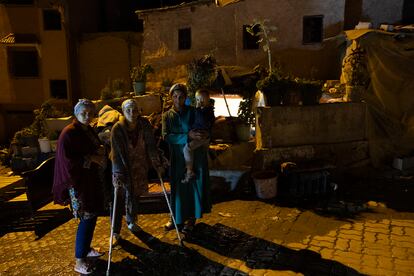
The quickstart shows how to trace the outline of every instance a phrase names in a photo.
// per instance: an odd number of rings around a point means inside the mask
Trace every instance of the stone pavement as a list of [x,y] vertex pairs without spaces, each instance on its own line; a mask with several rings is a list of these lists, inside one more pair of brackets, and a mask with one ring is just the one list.
[[[184,248],[178,246],[175,231],[165,232],[161,226],[168,221],[168,213],[144,214],[139,216],[139,223],[144,231],[135,235],[129,232],[124,223],[121,235],[125,238],[113,252],[112,275],[306,275],[414,275],[414,214],[411,201],[407,201],[406,209],[386,197],[381,201],[377,200],[368,202],[363,196],[352,202],[345,197],[323,206],[315,204],[292,207],[277,200],[261,201],[252,198],[229,198],[214,204],[212,212],[200,220],[191,236],[186,237]],[[74,241],[77,222],[73,219],[61,221],[37,240],[32,231],[16,230],[9,230],[0,237],[0,275],[77,275],[73,270]],[[108,217],[100,217],[98,222],[93,241],[93,246],[104,251],[108,250],[109,226]],[[95,275],[105,275],[107,255],[96,261],[97,270]],[[404,183],[395,184],[395,187],[403,187],[402,192],[407,192],[411,180],[402,178]],[[398,196],[396,202],[410,198]],[[59,207],[49,204],[45,210]],[[380,183],[385,185],[389,182],[385,180]]]

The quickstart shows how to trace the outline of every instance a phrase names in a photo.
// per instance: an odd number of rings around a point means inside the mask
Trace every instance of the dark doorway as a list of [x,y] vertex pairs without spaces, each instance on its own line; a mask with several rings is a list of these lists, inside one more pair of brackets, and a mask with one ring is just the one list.
[[349,30],[353,29],[357,25],[360,20],[362,12],[362,0],[347,0],[345,1],[344,22],[344,30]]

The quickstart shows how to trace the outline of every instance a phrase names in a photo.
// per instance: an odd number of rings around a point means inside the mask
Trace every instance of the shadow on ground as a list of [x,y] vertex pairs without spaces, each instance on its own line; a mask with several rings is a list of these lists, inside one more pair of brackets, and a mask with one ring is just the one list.
[[[389,167],[378,169],[369,166],[366,167],[330,170],[326,192],[317,194],[305,194],[301,196],[293,196],[289,194],[289,188],[287,183],[284,183],[282,179],[278,179],[278,188],[276,198],[266,200],[258,199],[256,195],[254,183],[252,179],[248,177],[242,178],[234,192],[227,194],[221,193],[213,199],[215,203],[237,199],[246,200],[259,200],[265,203],[282,207],[297,208],[300,210],[308,210],[316,213],[322,216],[335,218],[344,221],[351,221],[358,218],[364,213],[376,213],[375,207],[386,207],[401,212],[414,212],[414,206],[410,203],[414,195],[414,172],[401,172]],[[333,190],[334,185],[337,189]]]
[[[184,246],[174,245],[163,242],[143,230],[134,235],[149,247],[149,249],[144,248],[137,245],[126,240],[120,240],[119,247],[136,257],[135,259],[128,258],[124,259],[120,262],[115,262],[111,264],[110,275],[218,275],[224,271],[229,272],[229,275],[247,275],[246,273],[230,268],[209,259],[194,250]],[[96,275],[103,275],[107,268],[107,263],[100,259],[97,264]],[[113,250],[113,257],[117,254],[117,250]]]
[[199,245],[224,256],[244,261],[249,268],[254,269],[263,269],[279,271],[284,270],[292,271],[306,275],[362,275],[355,270],[339,262],[321,258],[323,257],[319,254],[309,250],[302,250],[296,251],[274,243],[255,237],[249,235],[236,229],[220,224],[216,224],[212,226],[199,222],[196,226],[191,236],[186,239],[187,242]]
[[46,210],[36,211],[33,216],[27,216],[19,217],[13,220],[3,221],[0,225],[0,237],[1,237],[8,233],[15,232],[34,231],[37,239],[39,239],[54,229],[67,222],[73,217],[69,209],[65,208],[66,209],[50,210]]

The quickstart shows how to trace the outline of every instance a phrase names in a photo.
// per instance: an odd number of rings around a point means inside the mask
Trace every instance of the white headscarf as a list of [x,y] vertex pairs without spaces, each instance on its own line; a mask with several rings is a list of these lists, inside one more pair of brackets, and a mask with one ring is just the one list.
[[78,103],[75,105],[74,110],[74,115],[77,116],[82,109],[88,107],[94,110],[95,109],[95,105],[90,100],[86,99],[79,99]]

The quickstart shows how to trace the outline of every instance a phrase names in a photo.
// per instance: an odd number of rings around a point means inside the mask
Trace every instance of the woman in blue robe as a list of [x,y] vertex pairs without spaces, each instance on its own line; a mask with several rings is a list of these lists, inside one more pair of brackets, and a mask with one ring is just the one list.
[[[189,131],[194,119],[194,108],[184,104],[187,96],[187,90],[185,84],[174,84],[170,90],[170,95],[173,101],[173,107],[163,114],[162,123],[162,135],[165,141],[169,144],[170,152],[170,163],[171,205],[176,223],[180,226],[184,225],[183,232],[188,232],[192,230],[196,220],[202,217],[203,213],[209,213],[211,209],[209,175],[207,153],[207,148],[203,147],[197,148],[194,152],[194,162],[193,167],[196,177],[186,184],[182,182],[186,172],[186,166],[183,152],[183,148],[189,139],[202,139],[203,134],[199,132]],[[164,227],[168,230],[173,229],[173,224],[170,220]]]

